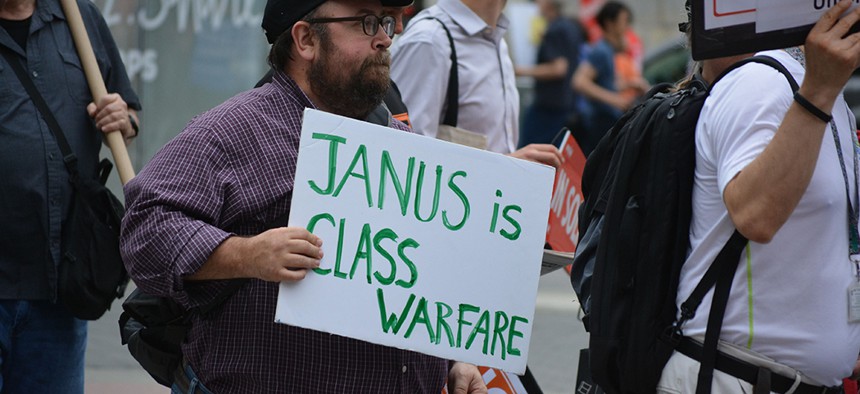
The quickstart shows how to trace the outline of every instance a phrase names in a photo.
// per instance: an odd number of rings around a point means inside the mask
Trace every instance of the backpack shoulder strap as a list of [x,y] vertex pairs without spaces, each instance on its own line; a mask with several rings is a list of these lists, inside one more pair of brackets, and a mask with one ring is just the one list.
[[449,77],[446,96],[446,112],[442,124],[448,125],[453,127],[457,127],[458,111],[459,84],[458,75],[458,65],[456,47],[453,38],[449,29],[441,19],[433,16],[430,16],[419,20],[436,20],[441,26],[445,32],[450,45],[451,53],[450,58],[451,62],[451,66],[449,70]]
[[747,58],[739,61],[733,64],[723,71],[711,84],[709,88],[709,92],[721,79],[734,70],[750,63],[757,63],[767,65],[775,69],[785,76],[793,92],[797,92],[799,88],[799,85],[792,75],[785,67],[785,66],[775,59],[769,56],[760,55]]

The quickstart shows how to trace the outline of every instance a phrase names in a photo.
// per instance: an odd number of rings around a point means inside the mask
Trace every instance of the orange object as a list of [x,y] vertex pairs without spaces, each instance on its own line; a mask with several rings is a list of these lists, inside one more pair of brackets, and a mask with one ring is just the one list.
[[392,114],[393,118],[402,122],[407,125],[407,126],[412,127],[411,123],[410,122],[409,116],[407,112],[402,112],[404,113],[396,114]]
[[619,94],[628,99],[634,99],[645,93],[640,88],[634,87],[636,82],[642,79],[641,75],[632,58],[628,53],[616,53],[614,58],[616,77],[617,82],[616,86],[624,88],[619,89]]
[[526,394],[526,391],[516,375],[510,374],[500,370],[484,367],[478,367],[481,373],[487,386],[489,392],[501,394],[501,392],[509,394]]
[[596,41],[602,36],[602,32],[596,21],[596,16],[601,7],[605,4],[605,0],[580,0],[579,15],[581,22],[586,31],[588,41],[592,43]]

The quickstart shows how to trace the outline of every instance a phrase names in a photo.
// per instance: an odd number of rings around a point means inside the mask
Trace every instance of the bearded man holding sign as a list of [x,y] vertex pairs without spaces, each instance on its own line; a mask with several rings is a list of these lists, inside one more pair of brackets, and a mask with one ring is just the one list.
[[[165,146],[127,187],[128,212],[123,224],[123,254],[131,276],[145,293],[172,297],[188,309],[211,302],[226,286],[226,279],[251,278],[214,313],[205,317],[195,316],[182,350],[187,365],[182,372],[197,388],[175,387],[175,392],[332,392],[439,393],[447,377],[451,392],[487,392],[476,367],[461,363],[450,364],[447,360],[273,322],[279,282],[298,282],[321,262],[323,241],[303,228],[283,227],[290,210],[303,110],[313,108],[361,120],[379,105],[389,85],[389,52],[398,21],[387,7],[406,7],[412,0],[269,0],[262,23],[272,47],[268,60],[276,71],[271,83],[238,95],[192,121],[181,134]],[[406,131],[404,124],[390,119],[391,127]]]

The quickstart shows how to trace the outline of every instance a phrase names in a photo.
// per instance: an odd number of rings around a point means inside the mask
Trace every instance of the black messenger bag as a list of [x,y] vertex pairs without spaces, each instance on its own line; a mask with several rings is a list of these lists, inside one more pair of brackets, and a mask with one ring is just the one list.
[[0,46],[0,52],[8,62],[40,113],[54,136],[61,151],[73,191],[70,215],[62,225],[62,256],[58,269],[57,297],[75,317],[85,320],[95,320],[101,317],[110,307],[113,300],[122,297],[129,279],[121,259],[119,247],[120,222],[124,212],[122,204],[104,184],[113,164],[104,158],[99,166],[99,180],[82,176],[78,169],[76,156],[72,151],[56,119],[33,82],[26,73],[23,66],[8,48]]

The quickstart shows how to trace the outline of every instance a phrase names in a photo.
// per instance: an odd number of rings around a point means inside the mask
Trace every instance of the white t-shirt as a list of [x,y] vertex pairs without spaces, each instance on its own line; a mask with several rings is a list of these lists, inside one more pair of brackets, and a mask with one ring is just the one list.
[[[847,320],[847,289],[854,279],[853,266],[848,257],[848,213],[845,186],[832,132],[829,125],[823,136],[821,152],[809,186],[792,215],[768,244],[750,243],[743,253],[733,283],[720,339],[748,348],[798,370],[817,383],[830,386],[841,384],[841,378],[849,376],[860,351],[860,324],[849,324]],[[677,303],[685,301],[734,230],[722,197],[727,184],[763,151],[775,134],[792,101],[792,92],[784,76],[767,65],[749,64],[729,74],[716,84],[701,113],[696,134],[696,167],[693,197],[693,218],[690,231],[691,253],[682,270]],[[854,158],[855,120],[841,94],[833,109],[848,175],[851,198],[855,198]],[[711,302],[712,290],[698,309],[695,317],[682,328],[686,336],[704,335]],[[804,68],[784,50],[761,52],[784,64],[800,85],[804,75]]]

